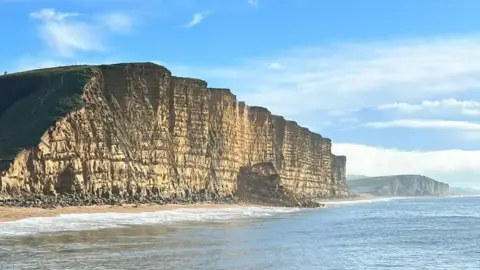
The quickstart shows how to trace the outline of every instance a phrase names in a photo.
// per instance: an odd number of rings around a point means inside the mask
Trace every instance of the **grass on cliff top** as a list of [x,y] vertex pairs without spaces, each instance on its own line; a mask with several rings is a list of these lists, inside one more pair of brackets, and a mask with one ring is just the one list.
[[91,66],[87,65],[72,65],[70,66],[63,66],[47,68],[29,70],[12,73],[6,73],[8,74],[2,76],[2,78],[11,77],[30,75],[49,75],[62,73],[69,72],[82,71]]
[[84,86],[91,76],[91,71],[88,66],[72,66],[66,67],[44,69],[28,71],[0,76],[0,160],[12,160],[19,151],[38,145],[41,137],[50,126],[70,112],[80,109],[84,106],[82,96]]

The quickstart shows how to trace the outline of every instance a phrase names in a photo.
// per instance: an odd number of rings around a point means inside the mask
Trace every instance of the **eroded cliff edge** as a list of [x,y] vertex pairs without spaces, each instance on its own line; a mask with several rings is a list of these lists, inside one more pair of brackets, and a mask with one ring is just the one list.
[[450,188],[448,184],[434,180],[434,179],[421,175],[392,175],[390,176],[367,177],[348,181],[348,184],[352,192],[360,194],[368,194],[376,196],[445,196],[450,194]]
[[152,63],[135,63],[95,66],[78,66],[39,70],[0,77],[0,190],[4,197],[23,198],[32,194],[45,200],[45,196],[57,197],[61,194],[71,194],[73,204],[81,204],[78,198],[105,201],[134,199],[156,202],[191,202],[214,199],[218,200],[242,197],[237,191],[252,190],[252,184],[267,183],[253,188],[253,193],[270,186],[280,199],[271,204],[304,205],[317,198],[347,197],[349,192],[345,177],[346,157],[331,154],[331,140],[273,114],[264,108],[247,106],[227,89],[208,88],[206,81],[172,76],[168,69]]

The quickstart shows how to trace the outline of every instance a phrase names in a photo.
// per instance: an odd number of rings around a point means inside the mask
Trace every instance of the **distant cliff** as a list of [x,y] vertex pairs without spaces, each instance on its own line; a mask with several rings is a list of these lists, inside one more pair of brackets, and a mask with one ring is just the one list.
[[[315,198],[347,197],[349,193],[345,177],[346,157],[331,154],[331,140],[278,116],[273,115],[265,108],[247,106],[227,89],[208,88],[206,82],[196,79],[173,77],[167,68],[151,63],[136,63],[95,66],[77,66],[38,70],[8,75],[0,77],[0,197],[17,198],[18,205],[28,197],[31,205],[38,206],[43,201],[58,201],[57,197],[66,196],[60,204],[106,203],[123,201],[170,202],[189,203],[208,200],[227,200],[240,197],[247,199],[245,191],[251,189],[253,181],[267,181],[258,187],[268,189],[264,193],[279,199],[272,204],[307,205]],[[259,194],[255,200],[263,200]]]
[[450,194],[453,195],[459,195],[457,196],[464,195],[480,195],[480,190],[478,189],[463,187],[465,188],[457,187],[450,187]]
[[377,196],[425,196],[436,195],[443,196],[449,194],[449,185],[421,175],[394,175],[392,176],[368,177],[348,181],[348,185],[351,191],[351,192],[359,194],[369,194]]
[[349,174],[346,176],[347,181],[360,179],[363,178],[368,178],[368,176],[363,175],[359,175]]

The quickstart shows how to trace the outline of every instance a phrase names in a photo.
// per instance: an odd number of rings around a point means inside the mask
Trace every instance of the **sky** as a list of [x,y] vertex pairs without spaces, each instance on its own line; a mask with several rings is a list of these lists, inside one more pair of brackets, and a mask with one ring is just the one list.
[[347,156],[347,173],[374,176],[393,174],[421,174],[458,186],[480,187],[480,20],[478,16],[480,0],[441,1],[435,0],[409,0],[395,1],[373,0],[354,1],[348,0],[85,0],[0,0],[0,22],[3,27],[0,45],[0,71],[12,72],[60,65],[150,61],[164,65],[176,75],[205,79],[210,86],[228,88],[247,104],[268,107],[272,113],[282,115],[333,140],[333,153]]

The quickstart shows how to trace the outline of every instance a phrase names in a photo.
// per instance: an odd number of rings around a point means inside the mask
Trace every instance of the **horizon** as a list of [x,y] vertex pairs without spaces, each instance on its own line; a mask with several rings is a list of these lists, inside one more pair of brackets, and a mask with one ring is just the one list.
[[98,3],[88,0],[83,2],[47,0],[0,0],[0,16],[4,25],[16,25],[4,28],[4,36],[15,37],[0,44],[1,70],[10,73],[34,69],[79,64],[91,65],[134,62],[151,62],[164,66],[176,76],[196,78],[207,81],[210,87],[230,88],[232,93],[250,106],[261,106],[331,140],[333,154],[347,156],[347,174],[375,176],[403,174],[421,174],[456,187],[480,188],[480,167],[477,160],[480,155],[480,64],[476,60],[480,53],[480,22],[475,11],[480,7],[480,2],[466,0],[456,4],[426,0],[421,2],[410,0],[395,3],[376,0],[365,0],[360,4],[345,0],[326,2],[310,0],[289,1],[259,0],[231,0],[228,4],[220,0],[184,0],[146,1],[118,0],[112,10],[110,0]]

